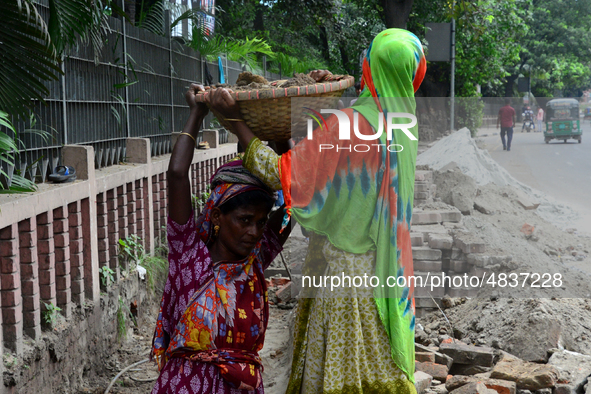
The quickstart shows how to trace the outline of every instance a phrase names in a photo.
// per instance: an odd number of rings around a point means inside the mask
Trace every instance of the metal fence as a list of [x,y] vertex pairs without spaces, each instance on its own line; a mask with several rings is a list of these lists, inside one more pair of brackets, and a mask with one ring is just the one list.
[[[46,100],[46,105],[38,104],[35,109],[36,123],[17,121],[15,125],[24,144],[16,168],[5,168],[9,174],[16,171],[43,183],[48,175],[60,163],[61,147],[67,144],[93,145],[95,153],[95,167],[99,168],[116,164],[125,160],[125,140],[129,137],[150,138],[153,157],[171,152],[170,132],[181,130],[189,113],[183,95],[191,82],[203,82],[205,62],[199,54],[170,35],[162,37],[114,18],[109,19],[111,31],[105,38],[105,45],[97,63],[91,45],[80,44],[68,51],[62,62],[63,75],[58,80],[47,83],[50,93]],[[227,82],[233,83],[243,68],[241,64],[223,59],[222,63]],[[34,134],[25,132],[32,128],[46,130],[52,137],[46,141]],[[218,64],[206,63],[215,84],[219,80]],[[47,0],[40,0],[40,11],[47,21],[49,12],[46,6]],[[227,133],[223,129],[220,134],[220,143],[227,143]],[[266,73],[267,78],[271,80],[277,79],[278,75]],[[206,120],[206,127],[212,118],[210,114]]]

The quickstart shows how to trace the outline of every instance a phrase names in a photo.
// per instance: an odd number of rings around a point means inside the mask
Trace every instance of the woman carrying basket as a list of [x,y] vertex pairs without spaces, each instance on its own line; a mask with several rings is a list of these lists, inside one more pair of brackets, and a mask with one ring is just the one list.
[[[389,141],[385,132],[375,141],[359,138],[354,130],[356,117],[359,132],[368,136],[385,127],[387,113],[415,114],[414,94],[422,81],[426,70],[426,63],[420,42],[412,33],[399,29],[388,29],[377,35],[369,49],[363,65],[362,94],[353,107],[343,110],[350,120],[350,140],[339,140],[339,123],[336,116],[327,117],[325,129],[317,128],[311,140],[305,139],[281,157],[261,143],[241,119],[239,105],[226,89],[217,89],[209,93],[206,99],[215,110],[228,119],[232,119],[233,131],[246,148],[244,165],[273,189],[283,191],[288,211],[305,229],[313,231],[303,275],[332,276],[376,276],[383,286],[349,287],[340,289],[320,288],[312,295],[306,291],[298,304],[293,363],[287,393],[414,393],[414,312],[413,289],[408,280],[387,281],[388,277],[405,279],[413,275],[411,243],[409,230],[413,203],[415,166],[417,150],[417,126],[409,128],[415,140],[396,130]],[[372,150],[360,152],[350,147],[372,144]],[[318,81],[326,75],[327,71],[315,71],[310,74]],[[409,123],[409,119],[401,115],[393,120],[398,124]],[[338,145],[340,149],[318,149]]]
[[269,315],[266,286],[263,271],[281,250],[289,231],[279,234],[282,220],[281,209],[267,221],[268,216],[275,200],[271,191],[263,182],[243,167],[241,160],[232,161],[220,167],[211,180],[211,194],[201,215],[195,221],[191,200],[191,189],[188,173],[192,159],[199,127],[208,111],[206,104],[195,102],[195,94],[204,88],[193,84],[185,96],[192,113],[173,150],[168,171],[168,189],[170,200],[167,233],[169,248],[169,271],[153,341],[152,356],[158,363],[160,374],[153,389],[152,394],[255,394],[263,394],[260,356],[256,353],[262,348]]

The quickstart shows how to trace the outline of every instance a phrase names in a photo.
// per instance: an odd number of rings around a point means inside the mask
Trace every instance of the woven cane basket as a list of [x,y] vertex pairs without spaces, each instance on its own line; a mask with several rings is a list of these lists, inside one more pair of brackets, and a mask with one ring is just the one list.
[[[354,76],[329,76],[333,81],[313,85],[294,87],[254,90],[233,92],[239,104],[243,119],[256,136],[262,140],[269,141],[285,141],[296,135],[300,136],[305,133],[306,117],[303,110],[293,109],[295,119],[292,119],[292,97],[315,97],[312,101],[317,108],[335,108],[338,97],[342,96],[343,92],[354,84]],[[212,110],[212,112],[226,129],[233,130],[230,122],[225,121],[221,115]],[[199,102],[204,102],[204,96],[200,94],[195,98]],[[298,105],[303,106],[301,101],[297,101]]]

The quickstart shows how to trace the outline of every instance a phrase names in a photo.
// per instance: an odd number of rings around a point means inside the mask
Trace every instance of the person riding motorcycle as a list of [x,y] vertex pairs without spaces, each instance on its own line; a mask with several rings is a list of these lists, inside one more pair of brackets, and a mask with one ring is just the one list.
[[523,133],[524,129],[526,129],[528,133],[529,132],[533,130],[535,131],[535,124],[533,120],[534,118],[534,114],[530,107],[528,105],[522,115],[523,120],[522,131]]

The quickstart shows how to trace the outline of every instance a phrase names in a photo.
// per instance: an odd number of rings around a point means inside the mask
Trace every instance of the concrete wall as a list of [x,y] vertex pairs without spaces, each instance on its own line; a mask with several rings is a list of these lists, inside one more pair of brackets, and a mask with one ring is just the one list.
[[[93,147],[72,145],[63,147],[63,162],[76,168],[78,178],[74,183],[58,184],[40,184],[38,192],[21,195],[0,195],[0,304],[1,310],[0,357],[19,360],[29,356],[31,347],[39,351],[21,374],[5,371],[4,386],[0,386],[0,392],[17,392],[24,387],[28,387],[27,392],[49,392],[50,383],[61,385],[62,373],[45,374],[45,370],[57,367],[51,363],[58,363],[60,371],[72,370],[81,359],[67,355],[86,354],[85,358],[93,358],[93,346],[110,345],[115,334],[108,308],[101,304],[101,284],[99,273],[100,267],[107,266],[116,272],[116,288],[121,290],[122,279],[119,273],[118,240],[134,234],[140,237],[147,251],[152,252],[156,244],[165,235],[166,215],[168,202],[166,173],[170,155],[151,158],[149,139],[131,138],[127,140],[127,163],[98,170],[94,169]],[[219,145],[214,149],[195,151],[190,173],[193,194],[199,195],[206,189],[209,179],[217,167],[236,155],[237,147],[235,143]],[[66,322],[65,327],[77,327],[77,329],[65,329],[57,339],[48,341],[48,335],[57,335],[41,321],[46,305],[51,303],[59,307]],[[56,344],[69,346],[61,357],[56,356]],[[50,382],[40,378],[38,383],[29,383],[44,375]],[[49,347],[49,343],[54,343],[52,351]],[[4,367],[0,362],[0,373]]]

